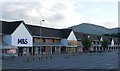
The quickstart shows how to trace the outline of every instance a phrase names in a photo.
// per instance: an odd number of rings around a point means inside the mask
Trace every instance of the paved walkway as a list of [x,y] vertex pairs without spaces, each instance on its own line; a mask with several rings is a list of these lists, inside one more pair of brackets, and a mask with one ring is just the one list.
[[[52,57],[48,55],[49,56],[38,57],[33,58],[31,57],[19,57],[4,59],[3,62],[3,69],[117,69],[118,67],[118,56],[117,52],[105,52],[104,54],[88,53],[70,54],[72,55],[65,54],[57,55],[52,55]],[[30,59],[27,59],[28,58]]]

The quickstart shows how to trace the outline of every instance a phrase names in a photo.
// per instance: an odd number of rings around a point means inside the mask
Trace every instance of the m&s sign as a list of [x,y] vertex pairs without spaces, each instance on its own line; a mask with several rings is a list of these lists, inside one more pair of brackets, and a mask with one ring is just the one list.
[[28,44],[28,39],[18,39],[18,44]]
[[33,46],[33,42],[32,37],[15,37],[13,38],[12,39],[12,45],[17,46],[18,46],[22,47],[23,45],[23,47],[28,46],[28,47]]

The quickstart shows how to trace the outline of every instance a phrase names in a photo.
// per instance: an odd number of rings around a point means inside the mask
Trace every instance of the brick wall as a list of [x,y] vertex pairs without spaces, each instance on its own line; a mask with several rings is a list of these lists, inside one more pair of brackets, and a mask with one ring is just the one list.
[[69,40],[68,43],[70,45],[77,45],[78,43],[78,41],[73,40]]
[[36,36],[33,40],[35,41],[33,42],[38,42],[51,43],[56,43],[60,42],[60,39],[54,38],[43,38],[41,39],[37,37]]

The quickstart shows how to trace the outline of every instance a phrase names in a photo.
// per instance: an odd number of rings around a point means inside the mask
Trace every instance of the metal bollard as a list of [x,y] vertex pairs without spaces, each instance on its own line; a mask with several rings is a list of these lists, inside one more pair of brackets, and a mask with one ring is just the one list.
[[29,61],[28,57],[27,59],[27,63]]
[[3,56],[2,59],[5,59]]
[[50,58],[52,59],[52,55]]
[[45,58],[48,59],[48,57]]
[[33,56],[33,60],[34,62],[34,58]]
[[40,56],[39,59],[40,61]]

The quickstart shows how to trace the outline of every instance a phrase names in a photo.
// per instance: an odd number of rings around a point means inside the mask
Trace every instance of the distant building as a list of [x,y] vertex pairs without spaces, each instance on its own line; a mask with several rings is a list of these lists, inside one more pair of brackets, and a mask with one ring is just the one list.
[[[103,49],[100,42],[104,39],[102,38],[107,38],[109,41],[109,47],[105,49],[110,51],[114,50],[118,50],[120,47],[120,39],[118,38],[110,37],[106,37],[90,34],[83,33],[77,32],[75,32],[71,29],[56,29],[44,27],[36,26],[32,25],[28,25],[26,24],[22,21],[6,22],[8,21],[0,21],[0,24],[2,24],[2,32],[0,32],[0,45],[2,45],[2,47],[0,47],[0,49],[4,55],[14,54],[18,56],[27,56],[43,54],[55,54],[72,53],[76,53],[83,52],[83,46],[81,41],[86,35],[87,37],[92,39],[92,45],[90,49],[90,51],[102,51]],[[40,32],[40,28],[41,30],[41,35]]]

